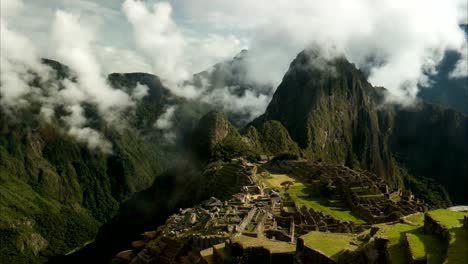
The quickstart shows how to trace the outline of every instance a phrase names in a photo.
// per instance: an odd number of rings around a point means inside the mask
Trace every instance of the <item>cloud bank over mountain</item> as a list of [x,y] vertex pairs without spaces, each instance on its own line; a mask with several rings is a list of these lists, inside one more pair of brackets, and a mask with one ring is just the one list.
[[[319,46],[329,58],[344,55],[369,75],[370,83],[389,89],[388,101],[409,105],[415,102],[419,87],[430,86],[429,76],[434,73],[446,50],[456,50],[463,55],[450,75],[454,78],[465,78],[467,74],[467,40],[459,26],[467,21],[467,3],[463,0],[444,1],[440,0],[385,0],[377,2],[370,0],[347,1],[343,0],[324,1],[312,0],[237,1],[201,0],[146,1],[130,0],[108,2],[51,0],[45,1],[2,1],[1,24],[1,104],[17,107],[27,103],[28,95],[40,93],[31,83],[31,69],[47,79],[50,70],[41,64],[39,58],[47,56],[65,63],[76,73],[78,82],[63,81],[63,90],[51,87],[48,96],[42,95],[45,113],[50,113],[57,100],[71,109],[82,102],[89,102],[96,105],[102,115],[109,121],[115,120],[121,110],[129,108],[146,93],[130,95],[110,87],[106,81],[106,74],[112,71],[148,71],[161,77],[164,83],[174,94],[189,99],[219,103],[227,109],[247,113],[253,118],[265,109],[272,92],[251,91],[242,95],[236,94],[227,85],[207,92],[210,82],[206,79],[201,87],[188,82],[194,73],[207,69],[216,63],[231,58],[244,48],[250,49],[244,65],[250,81],[272,89],[277,87],[295,55],[306,47]],[[23,15],[31,18],[26,22],[22,20]]]
[[[227,1],[204,0],[195,2],[176,0],[172,4],[182,9],[181,13],[190,21],[197,21],[199,28],[209,28],[214,31],[232,31],[248,38],[251,55],[250,73],[252,78],[262,81],[269,81],[277,85],[296,53],[312,43],[325,47],[331,47],[337,51],[336,55],[343,54],[359,67],[368,70],[370,74],[369,78],[372,83],[389,89],[392,101],[410,104],[416,97],[419,86],[429,86],[427,75],[434,73],[435,67],[441,60],[445,50],[456,50],[466,53],[466,39],[458,24],[467,23],[466,11],[467,7],[466,1],[441,1],[437,0],[421,1],[386,0],[377,2],[369,0],[347,1],[342,0],[328,1],[307,0],[299,1],[278,0],[274,1],[254,1],[242,0],[233,2]],[[458,75],[463,74],[463,69],[457,68]],[[466,65],[466,61],[460,61],[460,67]]]
[[[99,149],[104,152],[108,153],[112,152],[112,146],[100,133],[88,126],[87,121],[84,115],[83,103],[89,103],[95,105],[100,115],[109,123],[116,122],[121,112],[134,106],[136,100],[141,99],[145,94],[137,89],[137,94],[131,97],[122,91],[111,88],[108,84],[105,76],[102,72],[100,63],[96,59],[93,43],[95,32],[91,26],[82,24],[77,16],[61,10],[56,11],[51,29],[51,42],[58,58],[71,68],[72,76],[63,80],[57,80],[52,69],[41,62],[34,41],[19,32],[12,30],[4,19],[20,15],[21,9],[26,8],[21,1],[2,3],[2,10],[9,13],[2,12],[1,35],[1,101],[3,110],[8,113],[15,109],[30,106],[33,102],[41,105],[40,113],[44,119],[50,121],[54,115],[56,107],[63,106],[63,113],[60,119],[67,125],[62,129],[79,141],[85,143],[92,149]],[[76,77],[76,82],[71,80]]]

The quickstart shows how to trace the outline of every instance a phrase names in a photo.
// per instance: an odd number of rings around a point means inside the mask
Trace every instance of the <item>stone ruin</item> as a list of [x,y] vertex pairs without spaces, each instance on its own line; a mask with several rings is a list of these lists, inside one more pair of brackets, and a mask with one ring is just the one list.
[[[312,231],[340,233],[360,233],[371,227],[367,224],[359,224],[349,221],[343,221],[310,208],[297,205],[294,201],[284,200],[276,191],[255,182],[252,176],[256,171],[254,166],[240,158],[224,165],[210,183],[210,191],[213,197],[192,208],[180,209],[179,213],[169,217],[164,225],[159,227],[156,231],[144,234],[142,240],[132,243],[133,249],[121,252],[116,256],[122,263],[179,263],[183,259],[189,263],[196,263],[203,258],[199,253],[220,244],[237,235],[292,243],[296,243],[298,237]],[[343,166],[326,166],[296,162],[293,166],[304,166],[303,170],[308,173],[315,170],[321,175],[318,179],[323,183],[333,187],[333,195],[345,205],[370,223],[389,222],[391,213],[397,211],[404,215],[426,210],[426,205],[412,196],[408,191],[392,190],[374,175],[369,173],[359,174]],[[280,160],[280,164],[287,164],[283,167],[287,169],[290,164]]]
[[303,206],[298,210],[301,217],[301,223],[298,227],[298,235],[302,235],[307,233],[311,231],[330,232],[337,233],[360,233],[369,228],[370,228],[370,225],[362,224],[358,224],[351,221],[343,221],[327,215],[323,214],[322,212],[313,210],[312,208],[308,209],[304,206]]
[[241,158],[237,158],[239,159],[234,159],[230,162],[223,165],[208,182],[205,189],[203,192],[208,195],[216,197],[222,200],[226,200],[230,199],[233,194],[242,193],[241,189],[246,186],[251,186],[255,185],[254,178],[253,180],[252,176],[256,171],[256,167],[249,163],[245,160]]
[[313,180],[320,181],[323,186],[328,186],[333,192],[330,200],[336,204],[329,205],[352,209],[351,210],[355,213],[370,223],[381,223],[396,220],[397,216],[402,216],[427,211],[427,204],[420,200],[415,198],[410,191],[398,189],[391,189],[382,179],[371,173],[366,171],[354,171],[344,166],[332,165],[324,165],[306,161],[279,161],[275,163],[273,170],[283,173],[288,173],[293,175],[299,171],[303,176],[304,183]]

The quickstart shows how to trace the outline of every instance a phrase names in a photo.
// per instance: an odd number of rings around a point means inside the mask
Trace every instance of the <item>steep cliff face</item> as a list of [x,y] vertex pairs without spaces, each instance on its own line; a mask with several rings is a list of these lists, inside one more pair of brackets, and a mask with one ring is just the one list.
[[[81,105],[89,127],[97,131],[112,144],[112,154],[89,149],[67,133],[63,126],[62,116],[66,111],[64,106],[57,107],[51,122],[43,120],[40,114],[40,103],[35,103],[26,108],[6,114],[2,106],[0,114],[0,173],[3,198],[0,202],[1,210],[7,213],[0,215],[0,239],[12,247],[0,250],[0,256],[13,255],[18,258],[18,263],[34,261],[41,262],[50,256],[68,251],[92,238],[100,224],[110,219],[115,213],[119,203],[133,193],[149,187],[157,175],[171,167],[181,158],[179,154],[192,144],[191,132],[204,114],[220,106],[185,99],[173,95],[155,75],[143,73],[116,73],[108,75],[108,82],[113,87],[124,91],[133,97],[139,89],[146,90],[133,108],[126,110],[119,118],[119,124],[108,124],[99,114],[95,105],[85,103]],[[208,158],[219,159],[229,159],[234,156],[240,156],[249,149],[236,129],[224,116],[209,114],[199,126],[201,144],[207,143]],[[217,65],[203,77],[212,80],[211,89],[228,86],[246,90],[252,88],[242,83],[245,73],[237,72],[236,62],[239,58]],[[34,85],[46,91],[52,83],[61,89],[60,81],[67,79],[73,82],[78,81],[72,70],[65,65],[53,60],[43,59],[43,63],[53,68],[56,78],[47,83],[38,83]],[[170,127],[160,129],[154,125],[171,108],[175,109],[169,119]],[[50,232],[55,224],[69,231],[56,228],[57,232]],[[40,246],[30,246],[29,240],[45,242],[32,243]],[[23,219],[27,226],[18,225]],[[212,136],[208,142],[203,141]],[[199,159],[193,155],[193,160]]]
[[245,136],[248,141],[250,146],[256,149],[258,153],[269,155],[275,155],[288,153],[292,154],[299,155],[300,151],[297,143],[293,141],[289,134],[288,130],[278,121],[274,120],[270,120],[265,122],[260,126],[258,130],[253,126],[248,127],[245,132]]
[[[433,193],[433,197],[426,197],[431,204],[441,206],[450,205],[444,190],[436,184],[442,184],[456,203],[467,203],[466,197],[462,197],[463,190],[468,187],[466,180],[468,174],[467,165],[468,133],[466,129],[468,122],[465,115],[439,107],[427,104],[418,104],[411,109],[382,104],[385,89],[374,87],[366,81],[362,73],[344,58],[325,59],[316,52],[306,50],[297,56],[274,95],[272,100],[264,114],[251,123],[258,129],[272,120],[279,121],[287,130],[292,139],[297,143],[304,157],[329,163],[343,164],[350,167],[367,169],[379,175],[395,186],[402,186],[405,181],[407,187],[411,187],[416,194]],[[248,129],[246,133],[258,137],[259,133]],[[432,179],[436,181],[428,181],[424,179]]]
[[240,134],[236,127],[230,122],[224,113],[216,111],[211,111],[202,117],[193,131],[192,138],[192,147],[200,159],[205,161],[212,160],[223,160],[228,161],[233,158],[242,157],[248,157],[255,159],[258,154],[257,150],[254,146],[249,144],[248,140]]
[[[25,263],[42,262],[51,256],[69,251],[94,237],[100,224],[107,221],[115,214],[120,202],[131,194],[146,188],[151,185],[155,177],[162,171],[165,160],[161,158],[161,148],[157,147],[158,142],[139,132],[145,128],[145,124],[157,118],[161,111],[155,111],[154,116],[148,115],[154,109],[148,109],[152,100],[160,106],[166,103],[163,98],[167,92],[163,88],[152,85],[148,92],[148,100],[139,103],[135,112],[126,115],[135,122],[119,128],[106,124],[92,105],[83,105],[89,126],[98,131],[112,144],[112,154],[91,149],[68,134],[62,126],[61,110],[57,109],[50,121],[44,120],[39,113],[40,109],[39,105],[33,104],[26,108],[6,111],[2,106],[0,110],[0,209],[0,238],[2,245],[0,252],[0,259],[11,258],[13,263]],[[66,78],[75,80],[67,66],[51,60],[43,60],[55,70],[57,81]],[[128,89],[135,88],[131,84],[132,76],[123,76],[117,81]],[[137,78],[138,81],[149,83],[148,78]]]
[[391,160],[385,145],[386,127],[381,127],[377,109],[381,96],[365,79],[361,72],[344,58],[337,58],[330,60],[325,59],[315,52],[306,50],[298,55],[283,79],[265,113],[252,123],[258,127],[269,120],[277,120],[286,127],[293,140],[297,142],[305,157],[326,162],[340,163],[353,167],[360,167],[371,170],[397,184],[398,180],[391,169]]
[[231,136],[235,137],[240,136],[237,130],[227,119],[227,118],[222,112],[212,111],[207,114],[203,116],[200,120],[199,124],[195,128],[192,138],[194,146],[201,151],[213,152],[215,146],[225,139],[226,137]]
[[[2,197],[0,204],[1,215],[0,219],[1,239],[10,241],[13,248],[0,252],[10,255],[18,252],[18,263],[26,263],[34,260],[26,258],[32,254],[45,257],[65,252],[93,238],[100,223],[107,221],[116,212],[119,202],[132,193],[150,186],[155,176],[160,173],[157,155],[138,135],[130,130],[117,131],[111,128],[104,130],[113,147],[113,154],[106,154],[89,148],[61,131],[57,125],[46,123],[38,119],[25,122],[28,118],[22,119],[22,123],[17,122],[4,113],[0,113],[0,185]],[[47,246],[34,253],[28,245],[17,248],[15,242],[36,233],[47,241]],[[14,118],[21,118],[20,114]],[[21,257],[26,257],[20,261]]]

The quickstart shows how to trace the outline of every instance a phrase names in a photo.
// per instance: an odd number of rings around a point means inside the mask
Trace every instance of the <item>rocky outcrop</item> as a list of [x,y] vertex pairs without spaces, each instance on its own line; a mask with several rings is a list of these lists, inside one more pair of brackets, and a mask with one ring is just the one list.
[[[468,117],[450,110],[426,104],[418,104],[412,108],[405,108],[383,104],[385,89],[373,87],[355,66],[342,57],[326,59],[314,50],[305,50],[298,55],[291,65],[263,115],[254,120],[251,124],[260,130],[263,125],[273,120],[281,123],[287,130],[292,139],[297,143],[303,156],[313,160],[345,165],[352,168],[361,168],[371,171],[389,182],[390,187],[402,187],[404,182],[418,195],[421,194],[431,204],[439,206],[449,206],[450,204],[442,188],[437,188],[436,182],[443,185],[456,203],[467,203],[462,190],[467,188],[468,160]],[[414,175],[410,181],[406,180],[407,173],[402,173],[400,167],[408,169],[409,175]],[[424,176],[437,181],[432,183],[426,183]],[[253,138],[261,133],[250,132]],[[437,195],[425,195],[425,193],[437,193]]]
[[307,50],[300,53],[292,63],[282,82],[276,91],[271,102],[263,115],[253,121],[253,125],[258,127],[270,120],[277,120],[286,128],[294,141],[298,143],[305,156],[314,160],[343,164],[353,167],[362,167],[372,171],[396,184],[398,181],[391,167],[391,158],[385,144],[387,128],[380,118],[376,107],[380,102],[382,95],[367,82],[362,73],[344,58],[338,58],[331,60],[325,60],[317,51]]
[[246,130],[245,136],[250,144],[255,147],[257,147],[258,151],[267,155],[271,155],[273,156],[282,154],[287,153],[298,155],[300,151],[297,143],[292,140],[287,129],[279,122],[274,120],[270,120],[262,124],[258,129],[250,125]]
[[213,148],[229,135],[240,136],[237,131],[228,120],[226,116],[222,112],[212,111],[207,114],[203,116],[200,120],[198,124],[195,128],[192,137],[193,143],[200,152],[206,152],[210,153],[215,149]]

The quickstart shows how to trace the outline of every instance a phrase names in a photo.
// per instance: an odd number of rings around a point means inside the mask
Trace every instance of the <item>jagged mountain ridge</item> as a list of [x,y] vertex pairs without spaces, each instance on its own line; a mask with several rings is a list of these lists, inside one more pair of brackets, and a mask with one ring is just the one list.
[[0,177],[2,198],[0,204],[2,215],[0,219],[0,237],[2,241],[1,259],[9,259],[14,263],[42,263],[52,256],[64,253],[92,239],[95,235],[99,226],[110,219],[115,213],[120,202],[132,193],[146,188],[152,183],[155,176],[161,172],[158,154],[148,143],[143,140],[131,129],[119,130],[103,125],[102,120],[92,118],[93,127],[99,130],[113,146],[113,153],[109,155],[89,148],[64,132],[60,124],[60,120],[56,120],[51,123],[42,121],[35,107],[19,112],[14,117],[0,110]]
[[[219,152],[214,157],[227,159],[234,155],[248,151],[254,155],[262,154],[275,155],[291,152],[313,159],[372,170],[387,178],[395,185],[401,184],[398,165],[393,158],[404,164],[413,175],[423,176],[434,171],[422,171],[424,162],[413,168],[405,156],[417,157],[410,162],[417,161],[425,142],[417,142],[410,152],[404,148],[406,144],[399,141],[400,135],[406,135],[406,140],[412,140],[418,137],[419,125],[412,130],[390,133],[394,129],[410,121],[401,121],[403,110],[391,107],[380,110],[376,108],[382,97],[381,91],[371,86],[354,67],[342,58],[324,68],[310,68],[310,58],[300,57],[292,65],[265,114],[254,122],[241,135],[234,129],[229,129],[229,133],[215,144],[213,150]],[[169,163],[174,156],[162,146],[158,132],[152,132],[152,125],[167,105],[178,104],[184,112],[175,112],[176,128],[189,132],[208,107],[194,106],[190,102],[171,96],[156,76],[142,73],[129,74],[112,74],[108,80],[120,89],[131,89],[138,83],[146,84],[150,89],[149,96],[136,109],[136,118],[130,120],[143,134],[128,131],[127,135],[120,134],[107,127],[94,115],[95,128],[105,133],[116,146],[121,146],[111,158],[96,155],[67,137],[53,133],[52,144],[47,144],[49,156],[42,157],[54,167],[58,165],[66,167],[51,178],[60,179],[65,175],[90,175],[78,179],[79,185],[86,179],[90,187],[83,191],[85,197],[93,197],[93,192],[107,197],[96,202],[80,200],[80,187],[76,188],[76,180],[70,180],[71,184],[60,186],[67,190],[72,189],[73,195],[79,198],[72,200],[88,209],[103,207],[111,211],[104,213],[102,222],[112,215],[119,201],[134,191],[144,189],[161,170],[164,160]],[[438,129],[446,112],[455,121],[447,123],[448,127],[454,127],[455,138],[439,156],[445,159],[434,178],[444,183],[443,166],[450,168],[452,163],[446,154],[454,145],[460,143],[457,149],[459,164],[465,164],[466,151],[464,136],[466,117],[443,109],[435,110],[428,106],[422,106],[429,120],[435,120],[434,128]],[[28,158],[33,141],[29,141],[31,127],[27,127],[19,136],[6,135],[2,138],[15,138],[21,150],[16,153],[10,143],[5,143],[6,155],[13,155],[19,164]],[[43,174],[41,181],[20,179],[21,185],[27,188],[39,182],[39,190],[47,181],[47,174]],[[197,183],[187,187],[182,171],[179,180],[185,184],[169,189],[184,192],[188,188],[196,188]],[[152,215],[143,215],[150,220],[157,214],[162,220],[170,211],[157,207]],[[450,189],[456,189],[456,197],[464,198],[460,192],[467,184],[462,178],[460,183],[451,185]],[[142,161],[150,168],[143,173],[144,177],[133,177]],[[414,124],[428,124],[417,114],[411,116],[410,111],[405,110]],[[12,175],[36,175],[37,168],[28,168],[23,172]],[[47,129],[39,133],[39,137],[45,137],[51,133]],[[233,127],[223,116],[219,121],[229,127]],[[166,201],[168,193],[164,192],[157,201]],[[128,205],[128,217],[132,216],[131,209],[138,204]],[[447,135],[440,131],[441,136],[434,136],[434,142]],[[58,70],[66,72],[67,67],[57,64]],[[438,164],[437,156],[432,155],[430,160]],[[2,131],[11,132],[11,127],[5,126]],[[77,154],[68,160],[67,152]],[[64,153],[59,160],[54,153]],[[15,165],[8,165],[8,170],[12,172]],[[75,159],[79,160],[77,169],[73,163]],[[432,149],[437,150],[441,146],[434,145]],[[158,189],[158,180],[152,188]],[[187,207],[193,201],[186,199]],[[135,224],[133,231],[138,230],[139,226]],[[98,225],[93,222],[91,230]],[[452,171],[456,172],[458,168],[453,166]],[[135,186],[139,178],[143,180]],[[463,124],[456,128],[457,122]],[[467,171],[462,165],[461,171]],[[154,99],[159,104],[152,104]],[[303,57],[309,54],[301,53]],[[165,154],[158,156],[157,152]],[[404,155],[394,155],[398,152]],[[156,160],[162,163],[152,163]],[[51,127],[52,132],[57,128]]]
[[[298,143],[303,156],[310,159],[342,164],[352,167],[367,169],[385,178],[395,186],[402,186],[404,179],[401,167],[408,169],[410,173],[418,177],[435,179],[446,187],[454,202],[459,203],[467,203],[461,188],[468,187],[466,176],[468,172],[464,164],[468,164],[468,117],[455,111],[422,103],[408,109],[393,105],[382,105],[385,89],[372,87],[366,80],[363,74],[344,58],[340,57],[329,61],[313,51],[304,51],[297,56],[274,95],[264,114],[253,121],[251,125],[257,128],[271,120],[277,120],[285,127],[294,141]],[[450,184],[444,174],[449,172],[457,180],[457,184]],[[438,199],[447,200],[442,190]],[[427,140],[429,144],[422,143],[423,139]]]
[[[138,84],[148,86],[148,94],[139,101],[134,108],[124,113],[122,120],[126,125],[124,129],[111,127],[100,117],[95,106],[90,104],[83,104],[88,126],[100,132],[114,147],[111,155],[88,149],[85,144],[78,142],[63,130],[62,115],[67,111],[61,106],[55,109],[55,115],[52,122],[46,122],[39,116],[40,104],[33,103],[30,108],[7,113],[0,109],[0,148],[1,158],[0,163],[3,198],[0,206],[5,213],[1,219],[0,239],[9,245],[0,251],[1,256],[10,255],[13,262],[42,262],[53,255],[62,254],[93,238],[99,225],[107,221],[115,214],[119,203],[133,193],[148,188],[152,183],[155,177],[172,165],[178,154],[188,147],[192,130],[202,115],[213,109],[213,105],[184,99],[173,95],[162,83],[158,76],[145,73],[113,73],[108,76],[107,80],[111,86],[131,94]],[[42,63],[52,68],[54,77],[47,83],[42,83],[39,75],[34,85],[47,91],[47,86],[56,81],[60,90],[60,81],[67,79],[77,82],[76,74],[67,66],[51,59],[43,59]],[[170,132],[177,135],[174,144],[167,144],[163,131],[155,129],[154,125],[168,107],[177,106],[173,118],[173,126]],[[216,66],[216,75],[219,80],[211,89],[217,89],[216,85],[223,86],[223,75],[233,76],[226,67]],[[229,85],[238,87],[237,79],[230,80]],[[25,245],[21,251],[17,249],[18,242]],[[61,226],[51,233],[54,225]],[[24,200],[18,200],[17,195],[23,196]],[[211,73],[207,73],[204,77],[209,78]],[[21,225],[22,220],[28,225]],[[229,65],[229,61],[222,63]]]
[[[297,142],[306,157],[327,162],[336,162],[345,163],[349,166],[362,166],[390,179],[394,177],[394,173],[389,169],[388,162],[390,158],[386,153],[379,150],[385,135],[379,126],[377,112],[372,110],[378,105],[382,95],[368,83],[360,72],[344,58],[338,58],[331,61],[326,60],[316,53],[309,51],[304,51],[297,56],[274,95],[264,114],[251,123],[257,127],[268,120],[276,120],[282,123],[289,132],[293,140]],[[396,182],[395,178],[390,182]]]

